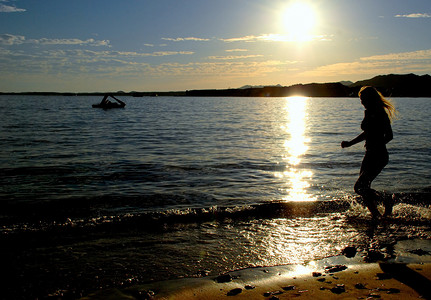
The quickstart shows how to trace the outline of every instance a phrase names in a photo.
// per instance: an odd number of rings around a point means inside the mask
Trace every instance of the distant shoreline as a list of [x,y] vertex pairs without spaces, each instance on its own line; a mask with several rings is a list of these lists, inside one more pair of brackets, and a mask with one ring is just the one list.
[[32,95],[55,96],[101,96],[108,94],[119,96],[146,97],[167,96],[173,96],[180,97],[184,96],[193,97],[284,97],[295,96],[318,97],[357,97],[358,92],[361,87],[366,85],[375,86],[385,97],[431,97],[431,75],[425,75],[420,76],[414,74],[398,75],[391,74],[377,76],[367,80],[359,81],[354,83],[348,82],[321,83],[298,84],[290,86],[261,86],[257,87],[247,86],[242,88],[228,89],[211,89],[159,92],[155,91],[151,92],[141,92],[137,91],[127,92],[120,91],[116,92],[0,92],[0,95]]

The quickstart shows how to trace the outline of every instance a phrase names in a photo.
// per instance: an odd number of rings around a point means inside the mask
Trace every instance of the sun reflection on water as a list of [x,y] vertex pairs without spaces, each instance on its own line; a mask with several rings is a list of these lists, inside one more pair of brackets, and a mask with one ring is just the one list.
[[306,130],[307,108],[309,98],[305,97],[288,97],[286,100],[287,124],[282,126],[282,129],[286,131],[289,134],[290,138],[284,142],[285,151],[284,152],[283,159],[288,161],[287,171],[274,173],[276,177],[287,180],[287,185],[290,187],[286,189],[286,195],[281,199],[288,201],[312,201],[316,199],[311,195],[307,194],[306,189],[310,186],[309,181],[313,174],[310,170],[305,170],[297,167],[301,161],[302,157],[307,151],[310,140],[306,135]]

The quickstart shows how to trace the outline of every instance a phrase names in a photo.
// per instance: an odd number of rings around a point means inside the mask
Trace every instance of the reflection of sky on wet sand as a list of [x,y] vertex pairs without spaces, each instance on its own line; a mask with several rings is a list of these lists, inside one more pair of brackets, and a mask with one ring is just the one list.
[[311,201],[316,199],[312,195],[308,194],[306,190],[310,185],[309,181],[314,173],[309,170],[298,168],[303,155],[307,152],[310,140],[307,136],[306,127],[307,129],[307,109],[309,98],[305,97],[288,97],[286,100],[286,108],[287,123],[281,127],[289,136],[289,139],[285,141],[284,146],[283,159],[287,160],[288,163],[287,170],[283,172],[276,172],[275,177],[285,180],[288,187],[286,190],[286,195],[282,197],[282,200],[291,201]]

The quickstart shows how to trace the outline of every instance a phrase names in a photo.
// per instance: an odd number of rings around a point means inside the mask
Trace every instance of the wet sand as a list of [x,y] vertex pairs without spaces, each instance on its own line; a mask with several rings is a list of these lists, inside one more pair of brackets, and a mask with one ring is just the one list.
[[157,282],[121,289],[112,289],[99,291],[82,299],[227,299],[289,299],[299,297],[303,299],[431,299],[431,256],[429,251],[417,250],[416,258],[398,256],[385,262],[379,262],[367,263],[358,255],[352,258],[341,255],[313,261],[303,265],[292,265],[250,268],[220,275],[200,278],[187,278]]

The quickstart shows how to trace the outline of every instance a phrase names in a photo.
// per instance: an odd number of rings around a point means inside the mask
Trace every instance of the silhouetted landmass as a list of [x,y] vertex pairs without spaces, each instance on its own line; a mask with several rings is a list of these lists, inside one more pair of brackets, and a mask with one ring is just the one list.
[[[136,91],[128,92],[119,91],[115,93],[108,93],[118,96],[148,97],[163,96],[230,97],[279,97],[298,96],[321,97],[356,97],[360,88],[365,85],[375,86],[384,96],[391,97],[431,97],[431,75],[421,75],[409,74],[401,75],[391,74],[377,76],[370,79],[354,82],[344,81],[333,83],[320,83],[298,84],[286,87],[278,85],[274,86],[246,86],[235,89],[218,89],[196,90],[161,92],[142,92]],[[83,93],[67,93],[45,92],[4,93],[3,93],[0,94],[39,95],[92,96],[103,96],[105,92]]]
[[298,96],[321,97],[357,97],[359,90],[362,86],[368,85],[376,87],[384,96],[393,97],[431,97],[431,76],[427,75],[419,76],[414,74],[398,75],[391,74],[378,76],[371,79],[356,82],[349,85],[349,81],[344,81],[336,83],[321,83],[299,84],[286,87],[278,86],[254,87],[237,89],[215,90],[193,90],[185,92],[187,96],[233,96],[256,97],[277,97]]
[[219,90],[191,90],[186,92],[186,96],[204,96],[208,97],[215,96],[220,96],[227,97],[225,96],[248,97],[276,97],[299,96],[322,97],[346,97],[350,96],[350,88],[340,83],[324,83],[320,84],[314,83],[309,84],[300,84],[287,87],[273,86],[258,88],[235,89]]
[[377,76],[371,79],[356,82],[349,87],[355,88],[359,88],[365,85],[370,85],[375,87],[386,96],[397,97],[431,97],[431,75],[426,75],[420,76],[413,74],[401,75],[391,74],[389,75],[385,75]]

